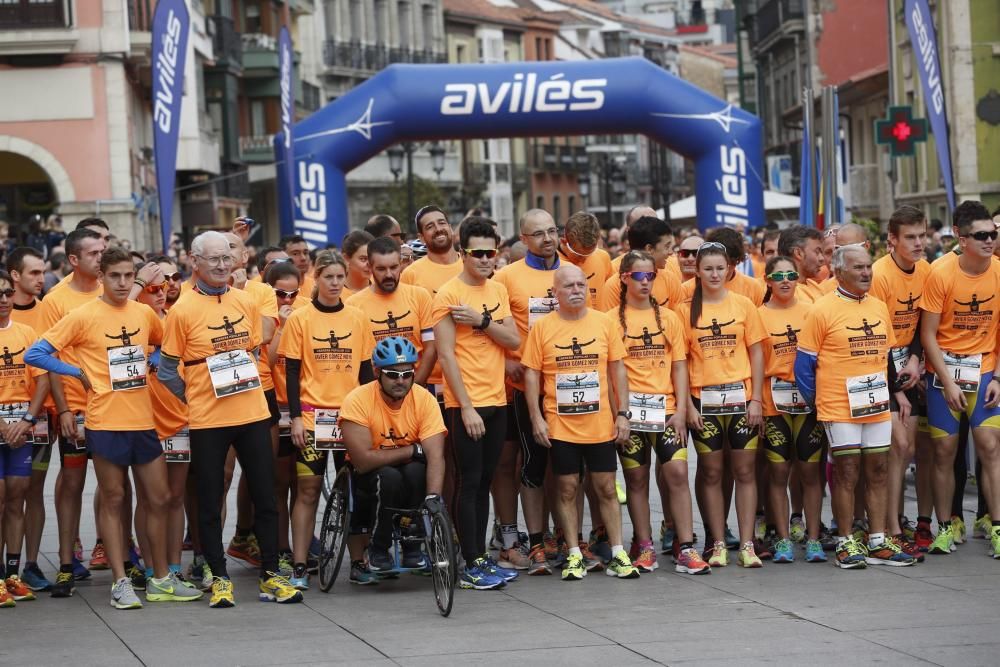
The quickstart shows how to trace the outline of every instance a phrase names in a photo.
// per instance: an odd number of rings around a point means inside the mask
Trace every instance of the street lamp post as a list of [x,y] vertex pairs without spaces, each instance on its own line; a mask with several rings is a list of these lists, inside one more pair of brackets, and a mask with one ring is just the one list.
[[606,227],[610,228],[614,226],[613,213],[613,196],[622,196],[626,191],[627,185],[626,180],[627,176],[623,164],[618,163],[621,158],[612,158],[609,154],[604,154],[600,166],[600,173],[603,178],[607,220]]
[[[416,233],[414,217],[415,211],[413,169],[413,153],[420,145],[412,142],[405,142],[401,144],[392,146],[385,150],[389,160],[390,171],[393,173],[396,183],[403,169],[403,157],[406,161],[407,181],[407,216],[415,234]],[[444,169],[446,150],[435,140],[428,149],[432,160],[432,168],[439,180]]]

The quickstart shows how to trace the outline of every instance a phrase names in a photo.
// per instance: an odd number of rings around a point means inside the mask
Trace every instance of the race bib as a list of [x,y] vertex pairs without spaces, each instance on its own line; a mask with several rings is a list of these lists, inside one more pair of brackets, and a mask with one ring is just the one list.
[[[947,372],[963,392],[974,393],[978,391],[981,374],[982,354],[964,355],[954,354],[942,350]],[[933,380],[933,386],[937,388],[943,388],[936,373]]]
[[170,463],[174,462],[189,463],[191,459],[190,439],[188,427],[184,427],[175,435],[161,441],[165,457],[166,462]]
[[216,398],[221,398],[246,392],[261,386],[257,365],[252,355],[245,350],[233,350],[208,357],[206,361]]
[[315,417],[314,431],[315,441],[313,447],[318,450],[344,450],[344,445],[341,430],[338,424],[339,418],[339,410],[327,409],[316,409],[314,413]]
[[281,437],[290,435],[291,423],[290,413],[288,407],[279,407],[279,411],[280,415],[278,424],[279,430],[279,436]]
[[666,417],[666,396],[661,394],[650,394],[629,392],[629,409],[632,414],[629,427],[634,431],[659,433],[665,431]]
[[746,402],[745,387],[742,382],[717,385],[703,387],[701,391],[701,415],[721,415],[742,414],[746,413]]
[[85,415],[82,413],[75,413],[74,415],[76,427],[76,440],[75,447],[76,451],[86,451],[85,430]]
[[777,411],[788,414],[807,414],[811,412],[811,409],[805,401],[795,382],[793,381],[786,381],[776,377],[770,377],[772,398]]
[[909,352],[907,347],[899,347],[890,349],[890,354],[896,374],[898,375],[906,364],[909,357]]
[[889,389],[884,372],[852,377],[846,379],[846,387],[849,403],[851,418],[859,418],[879,414],[889,410]]
[[[0,404],[0,418],[7,424],[13,424],[21,420],[27,413],[29,406],[29,402],[17,402],[19,403]],[[33,435],[30,430],[26,435],[25,443],[30,444],[34,442]],[[0,436],[0,444],[7,444],[4,439]]]
[[538,320],[551,312],[558,310],[558,301],[553,297],[529,297],[528,302],[528,329],[530,330]]
[[143,346],[120,346],[107,349],[108,368],[112,390],[117,391],[130,390],[145,387],[146,383],[147,364]]
[[585,373],[556,373],[556,400],[557,414],[564,415],[570,415],[589,414],[598,412],[600,408],[600,379],[597,371]]
[[50,443],[49,428],[49,420],[46,414],[43,413],[39,418],[32,430],[34,440],[34,444],[43,445]]

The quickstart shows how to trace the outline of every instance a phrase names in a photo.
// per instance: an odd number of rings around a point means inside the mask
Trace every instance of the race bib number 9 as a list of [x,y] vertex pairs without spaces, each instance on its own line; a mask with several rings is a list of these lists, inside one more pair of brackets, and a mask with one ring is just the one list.
[[630,392],[629,397],[629,409],[632,414],[629,427],[634,431],[659,433],[665,431],[666,417],[666,396],[661,394],[649,394]]
[[325,409],[315,409],[315,420],[314,431],[315,437],[314,448],[318,450],[344,450],[343,437],[338,423],[339,419],[339,410]]
[[216,398],[221,398],[249,391],[261,386],[257,365],[253,357],[245,350],[233,350],[208,357],[206,361]]
[[597,413],[600,409],[600,379],[597,371],[586,373],[556,373],[556,402],[557,414],[564,415],[575,415]]
[[108,367],[112,390],[118,391],[138,389],[146,386],[146,379],[147,365],[144,348],[140,346],[121,346],[107,349]]
[[889,390],[884,371],[875,374],[851,377],[846,380],[846,388],[848,396],[850,413],[852,418],[860,418],[879,414],[889,410]]
[[166,462],[171,463],[176,462],[189,463],[191,459],[190,439],[188,427],[185,427],[172,437],[161,440]]
[[788,414],[807,414],[811,412],[810,408],[803,398],[802,395],[794,381],[786,381],[776,377],[771,377],[771,387],[772,399],[777,411]]
[[[955,354],[941,350],[948,374],[963,392],[974,393],[978,391],[981,374],[982,354],[966,355]],[[936,373],[933,380],[933,386],[937,388],[943,388]]]
[[746,403],[745,386],[740,382],[702,387],[701,393],[701,415],[721,415],[742,414],[746,413]]

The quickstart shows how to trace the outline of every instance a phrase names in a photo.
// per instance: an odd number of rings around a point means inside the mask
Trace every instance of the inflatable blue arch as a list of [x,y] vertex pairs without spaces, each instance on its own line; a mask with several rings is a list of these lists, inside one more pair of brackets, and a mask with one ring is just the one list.
[[[695,162],[698,227],[703,230],[720,225],[755,227],[764,222],[762,170],[761,127],[758,118],[711,95],[640,57],[571,62],[560,61],[457,65],[392,65],[293,127],[294,220],[281,220],[284,234],[293,229],[314,245],[337,244],[350,229],[345,174],[391,145],[406,141],[511,137],[643,133]],[[280,211],[290,211],[286,179],[278,178]],[[275,140],[278,161],[285,160],[281,136]]]

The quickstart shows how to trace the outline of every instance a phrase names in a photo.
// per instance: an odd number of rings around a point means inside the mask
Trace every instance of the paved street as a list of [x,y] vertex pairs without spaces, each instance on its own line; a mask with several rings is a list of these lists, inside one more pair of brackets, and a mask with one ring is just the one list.
[[[870,568],[866,571],[840,571],[831,565],[766,563],[762,570],[745,571],[731,566],[700,577],[674,574],[665,556],[657,573],[627,582],[593,574],[580,583],[563,583],[556,577],[516,581],[501,592],[457,591],[453,615],[446,620],[437,614],[429,579],[409,576],[374,587],[355,588],[340,580],[330,594],[308,591],[304,604],[281,607],[257,602],[252,570],[230,563],[236,587],[237,608],[211,611],[205,602],[148,605],[141,611],[117,611],[108,606],[109,572],[99,572],[78,586],[74,598],[54,601],[46,595],[1,612],[0,665],[178,665],[373,664],[426,665],[599,664],[617,667],[636,664],[879,664],[996,665],[1000,660],[1000,562],[985,557],[985,541],[971,540],[950,557],[934,557],[912,568]],[[54,511],[50,511],[44,542],[44,570],[51,576],[57,565]],[[90,504],[94,480],[88,482],[82,538],[88,554],[94,540]],[[966,508],[974,509],[975,498],[969,495]],[[54,460],[49,493],[58,464]],[[233,509],[226,537],[232,533]],[[916,515],[910,497],[907,511]]]

